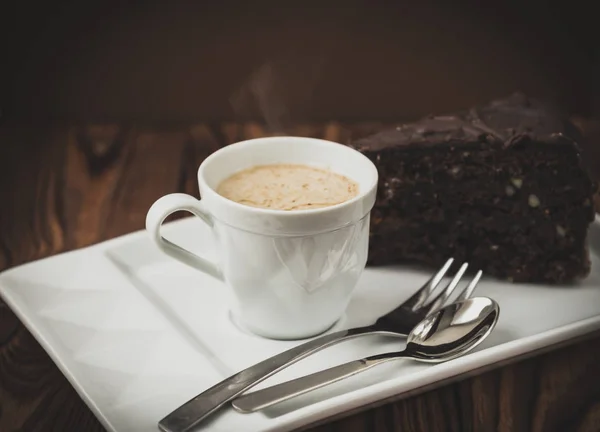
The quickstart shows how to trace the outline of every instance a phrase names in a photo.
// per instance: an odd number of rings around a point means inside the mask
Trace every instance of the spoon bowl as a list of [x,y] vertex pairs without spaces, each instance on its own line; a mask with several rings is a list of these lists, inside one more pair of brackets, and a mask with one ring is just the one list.
[[243,395],[231,403],[238,412],[247,413],[263,409],[362,372],[382,363],[403,358],[411,358],[418,361],[432,363],[439,363],[457,358],[474,349],[492,332],[498,320],[500,311],[498,303],[488,297],[475,297],[451,304],[429,315],[414,327],[408,336],[405,350],[380,354],[353,361],[277,385]]
[[428,316],[418,324],[408,335],[405,353],[416,360],[428,362],[436,362],[447,361],[465,354],[480,344],[493,330],[499,317],[500,309],[498,303],[488,297],[476,297],[451,304]]

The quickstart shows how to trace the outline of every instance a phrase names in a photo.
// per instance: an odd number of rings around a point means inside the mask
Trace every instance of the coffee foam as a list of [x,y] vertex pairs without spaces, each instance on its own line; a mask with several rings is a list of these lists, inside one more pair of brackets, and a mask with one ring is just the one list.
[[248,206],[287,211],[312,209],[333,206],[349,200],[358,195],[359,187],[357,183],[344,176],[331,171],[303,165],[286,164],[256,166],[237,173],[224,180],[217,188],[217,193],[231,200]]

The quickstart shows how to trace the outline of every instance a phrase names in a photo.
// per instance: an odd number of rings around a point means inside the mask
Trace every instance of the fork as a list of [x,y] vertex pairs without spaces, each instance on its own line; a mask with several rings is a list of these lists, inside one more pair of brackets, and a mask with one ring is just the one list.
[[[365,335],[384,335],[404,337],[411,331],[413,327],[428,315],[436,311],[448,303],[467,269],[469,263],[463,263],[450,282],[431,299],[434,292],[455,260],[451,257],[424,285],[407,300],[395,309],[381,317],[373,324],[365,326],[342,330],[323,335],[269,358],[231,376],[193,398],[160,420],[158,424],[160,430],[164,432],[189,432],[203,420],[246,391],[274,374],[310,355],[325,348],[346,340]],[[482,275],[480,269],[468,284],[458,295],[455,301],[463,300],[470,297]]]

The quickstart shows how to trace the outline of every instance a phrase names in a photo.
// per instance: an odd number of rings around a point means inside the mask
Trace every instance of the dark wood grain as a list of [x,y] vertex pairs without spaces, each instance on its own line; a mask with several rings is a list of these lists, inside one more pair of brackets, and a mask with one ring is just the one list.
[[[195,172],[202,159],[222,145],[243,139],[278,133],[257,123],[192,124],[188,126],[153,128],[137,125],[116,123],[72,126],[34,126],[27,124],[4,124],[0,129],[0,202],[9,204],[0,206],[0,270],[39,258],[92,244],[142,228],[147,209],[158,196],[176,191],[198,194]],[[598,432],[600,425],[600,335],[585,342],[581,342],[470,377],[421,394],[386,402],[311,428],[313,432],[472,431]],[[0,303],[0,431],[76,431],[97,432],[103,428],[40,346],[4,303]],[[298,135],[320,137],[345,142],[354,137],[367,134],[381,126],[377,123],[349,124],[330,123],[299,125],[286,132]]]

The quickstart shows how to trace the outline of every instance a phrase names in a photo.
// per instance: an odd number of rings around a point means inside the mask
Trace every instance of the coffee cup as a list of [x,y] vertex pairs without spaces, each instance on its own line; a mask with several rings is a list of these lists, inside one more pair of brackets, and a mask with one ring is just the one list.
[[[320,334],[335,324],[343,314],[366,263],[368,250],[370,213],[375,201],[378,177],[376,167],[368,158],[348,146],[320,139],[281,136],[247,140],[226,146],[208,156],[198,168],[200,200],[187,194],[175,193],[161,197],[149,209],[146,220],[146,228],[159,249],[169,256],[221,281],[233,292],[231,311],[236,322],[254,334],[273,339],[302,339]],[[272,164],[293,164],[319,168],[343,175],[358,185],[358,194],[343,202],[325,207],[292,211],[255,207],[230,200],[216,192],[220,183],[236,173],[252,167]],[[161,225],[168,216],[176,211],[187,211],[198,217],[212,229],[219,258],[214,262],[191,252],[164,238],[161,234]]]

